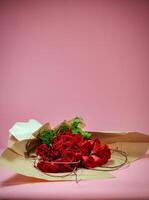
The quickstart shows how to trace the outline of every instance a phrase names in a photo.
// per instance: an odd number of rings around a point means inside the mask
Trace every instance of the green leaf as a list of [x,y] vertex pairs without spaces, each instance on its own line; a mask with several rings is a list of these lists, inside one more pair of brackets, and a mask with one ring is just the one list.
[[80,133],[81,133],[81,129],[79,128],[76,128],[72,129],[72,131],[73,134]]
[[79,133],[85,138],[87,139],[90,138],[91,134],[86,131],[84,131],[80,128],[78,127],[74,129],[72,129],[72,133],[74,134]]
[[89,139],[91,136],[91,134],[86,131],[83,132],[83,137],[87,139]]
[[71,123],[72,129],[73,129],[77,128],[81,122],[80,118],[78,117],[77,117],[73,119],[72,124]]
[[56,135],[55,131],[53,130],[51,130],[47,131],[45,130],[43,131],[38,134],[38,138],[43,142],[41,143],[44,143],[48,145],[51,145],[51,139],[55,137]]
[[66,131],[69,130],[70,126],[69,128],[68,124],[66,124],[65,122],[61,124],[57,131],[58,133],[62,131]]

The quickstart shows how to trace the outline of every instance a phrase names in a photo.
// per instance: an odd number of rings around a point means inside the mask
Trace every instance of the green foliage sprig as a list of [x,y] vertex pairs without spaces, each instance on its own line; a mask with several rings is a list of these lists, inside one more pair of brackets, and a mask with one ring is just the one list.
[[51,140],[56,136],[56,132],[54,130],[50,130],[46,131],[48,130],[44,130],[38,134],[38,138],[42,141],[41,142],[46,144],[50,146],[51,144]]
[[82,122],[80,118],[79,117],[75,117],[77,118],[74,118],[71,124],[72,133],[74,134],[79,133],[85,138],[87,139],[90,138],[91,134],[86,131],[85,131],[78,126],[82,123]]

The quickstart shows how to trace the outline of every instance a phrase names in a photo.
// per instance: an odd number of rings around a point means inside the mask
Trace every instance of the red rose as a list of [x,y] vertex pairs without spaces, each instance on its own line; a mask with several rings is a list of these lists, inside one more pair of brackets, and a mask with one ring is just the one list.
[[63,159],[64,157],[65,161],[69,162],[73,162],[76,161],[76,155],[74,151],[69,149],[67,149],[62,152],[62,157]]
[[102,146],[101,147],[100,156],[101,158],[105,158],[110,159],[111,155],[111,152],[108,146],[106,144]]
[[81,143],[80,148],[83,156],[88,156],[91,152],[92,147],[91,143],[87,140],[85,140]]
[[92,153],[93,154],[94,154],[98,155],[100,152],[101,144],[99,139],[95,139],[93,144]]
[[88,139],[89,144],[90,142],[91,148],[93,148],[96,141],[97,140],[92,139]]
[[54,156],[53,149],[50,147],[49,146],[47,153],[46,152],[46,157],[47,157],[49,161],[53,160]]
[[73,145],[75,141],[73,135],[65,135],[61,137],[64,142],[69,143]]
[[54,159],[53,157],[54,160],[61,157],[62,155],[63,150],[64,152],[64,149],[61,144],[60,146],[58,146],[54,148],[53,149]]
[[43,144],[39,145],[36,149],[36,154],[40,156],[43,156],[48,150],[48,145],[46,144]]
[[95,146],[97,147],[93,149],[92,152],[93,153],[102,159],[102,164],[104,164],[109,160],[111,156],[111,152],[108,146],[107,145],[104,145],[100,146]]
[[81,150],[80,152],[79,150],[75,152],[75,156],[76,160],[77,161],[81,160],[82,155]]
[[82,166],[86,168],[93,168],[97,166],[97,163],[95,159],[91,156],[82,156]]
[[84,138],[80,135],[82,134],[78,133],[74,135],[75,144],[78,145],[80,145],[84,140]]
[[103,164],[103,160],[99,157],[95,155],[91,155],[91,156],[94,160],[96,164],[96,166],[102,166]]
[[56,137],[55,137],[51,140],[52,146],[56,144],[58,141],[57,135]]
[[55,149],[54,151],[53,149],[53,156],[54,154],[53,159],[56,159],[60,157],[61,155],[61,151],[60,153],[59,149]]
[[[74,170],[75,164],[66,164],[68,163],[64,164],[66,163],[62,164],[61,162],[66,162],[66,159],[64,158],[60,158],[56,160],[53,162],[58,162],[56,163],[58,167],[58,172],[70,172]],[[61,163],[58,163],[59,162]]]
[[63,139],[59,138],[59,140],[57,137],[53,139],[52,142],[52,147],[55,148],[56,148],[62,145],[63,143]]
[[55,149],[59,149],[60,147],[62,151],[62,149],[66,149],[66,148],[74,145],[74,137],[71,135],[59,135],[57,136],[52,141],[52,147]]
[[54,173],[58,172],[58,165],[54,163],[50,162],[43,161],[39,161],[37,164],[37,167],[42,171],[48,173]]
[[69,164],[59,164],[59,172],[72,172],[74,170],[74,166],[73,166]]
[[44,172],[48,172],[48,164],[46,165],[44,161],[39,161],[37,164],[37,166],[40,170]]
[[[71,161],[69,162],[80,161],[82,156],[82,155],[81,151],[78,147],[74,145],[74,146],[68,148],[63,151],[63,157],[66,158],[67,158],[67,160]],[[79,164],[76,165],[79,166]]]
[[43,144],[39,145],[36,149],[36,154],[40,156],[43,160],[51,161],[52,160],[54,155],[53,152],[52,148],[47,146],[46,144]]
[[73,146],[72,142],[68,142],[64,141],[62,145],[63,150],[65,150],[65,149]]

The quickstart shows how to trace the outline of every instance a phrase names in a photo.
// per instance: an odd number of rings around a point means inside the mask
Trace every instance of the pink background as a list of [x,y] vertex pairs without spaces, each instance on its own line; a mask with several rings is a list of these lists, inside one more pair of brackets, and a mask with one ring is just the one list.
[[6,143],[8,130],[16,121],[25,121],[32,117],[42,122],[50,121],[54,125],[65,118],[70,118],[76,115],[81,116],[86,120],[88,130],[134,130],[149,133],[149,127],[148,123],[149,115],[149,25],[149,1],[125,0],[107,0],[103,1],[87,0],[48,0],[0,0],[0,58],[0,143],[3,147]]
[[[25,121],[32,117],[42,122],[50,121],[54,125],[65,118],[70,118],[76,115],[82,116],[86,120],[88,130],[134,130],[149,133],[149,105],[149,0],[89,0],[0,0],[0,148],[6,145],[8,137],[8,129],[17,121]],[[76,199],[80,200],[87,199],[105,199],[103,200],[116,199],[149,199],[149,173],[146,174],[149,168],[149,150],[143,158],[120,170],[113,172],[116,178],[112,179],[102,180],[82,181],[77,184],[74,182],[44,182],[19,175],[12,172],[0,166],[0,199],[60,199]]]

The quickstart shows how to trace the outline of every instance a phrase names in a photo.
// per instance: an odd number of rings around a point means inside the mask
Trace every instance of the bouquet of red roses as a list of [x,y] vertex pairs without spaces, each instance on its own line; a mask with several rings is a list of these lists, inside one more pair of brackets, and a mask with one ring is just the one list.
[[65,121],[56,128],[54,129],[41,131],[37,136],[39,140],[39,144],[36,148],[37,159],[35,163],[35,167],[44,172],[48,173],[67,172],[71,172],[79,168],[93,168],[101,166],[107,163],[111,156],[111,152],[108,145],[102,145],[100,140],[97,138],[91,140],[91,134],[81,128],[81,126],[83,123],[80,118],[77,117],[70,121]]
[[[32,130],[30,135],[28,135],[28,126],[30,126],[29,122],[25,123],[25,129],[24,126],[24,122],[15,125],[11,132],[8,143],[8,147],[4,151],[0,157],[0,165],[3,165],[13,170],[17,173],[27,176],[51,181],[52,180],[56,181],[61,180],[77,180],[111,178],[114,176],[109,172],[115,170],[116,170],[129,163],[141,157],[149,147],[149,136],[138,132],[120,133],[94,132],[88,132],[84,130],[85,125],[82,119],[77,117],[68,121],[66,120],[57,126],[51,129],[49,123],[40,126],[40,128]],[[26,136],[23,135],[26,128]]]

